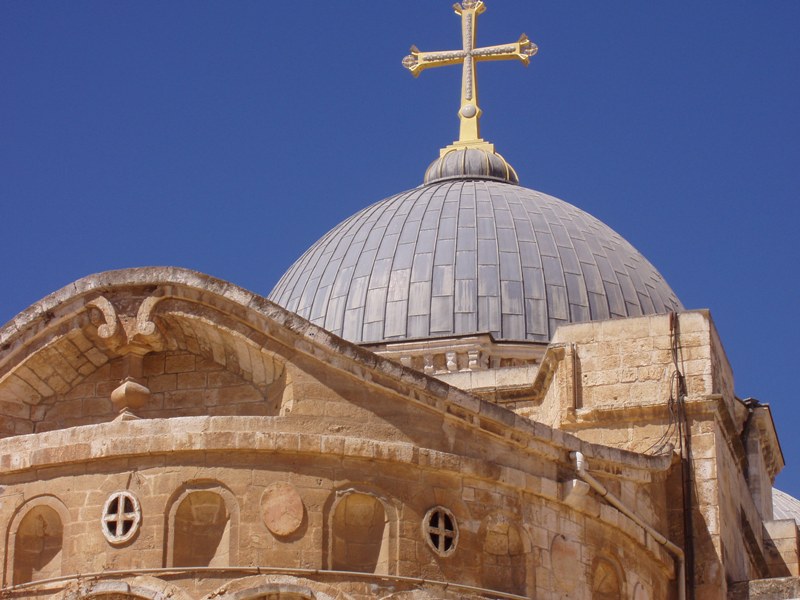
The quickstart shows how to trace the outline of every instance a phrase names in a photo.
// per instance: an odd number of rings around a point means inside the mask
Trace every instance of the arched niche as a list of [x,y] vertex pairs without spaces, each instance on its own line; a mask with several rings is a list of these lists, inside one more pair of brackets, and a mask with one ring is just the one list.
[[236,564],[238,552],[238,506],[232,493],[226,488],[216,483],[199,483],[187,485],[175,495],[168,512],[167,535],[167,567],[224,567]]
[[102,594],[97,594],[89,596],[84,596],[81,600],[146,600],[147,597],[145,597],[128,593],[104,593]]
[[483,587],[497,591],[521,595],[526,595],[532,588],[533,569],[530,563],[530,545],[525,531],[513,517],[500,513],[489,515],[481,524],[480,533],[482,546],[481,574]]
[[276,591],[254,597],[249,600],[315,600],[314,596],[303,593],[293,592]]
[[13,579],[15,584],[24,583],[61,575],[61,556],[63,548],[63,524],[57,512],[48,506],[40,505],[29,510],[21,521],[15,537],[14,560],[14,575]]
[[329,565],[332,570],[382,574],[390,574],[392,528],[387,506],[377,495],[354,490],[349,490],[339,494],[330,511],[329,520],[330,543],[329,552]]
[[599,557],[594,562],[592,572],[592,600],[623,600],[624,578],[623,573],[620,567],[615,560],[607,557]]
[[145,575],[138,575],[130,579],[104,579],[78,580],[68,585],[61,596],[61,600],[163,600],[167,597],[171,600],[193,600],[190,596],[179,587],[161,579]]
[[29,501],[18,509],[11,521],[8,532],[7,563],[13,584],[21,584],[56,577],[62,575],[62,561],[64,557],[64,527],[69,519],[69,514],[65,506],[57,498],[50,496],[40,496]]
[[352,596],[345,593],[334,585],[288,575],[259,575],[228,582],[219,589],[204,597],[208,600],[219,598],[227,600],[353,600]]

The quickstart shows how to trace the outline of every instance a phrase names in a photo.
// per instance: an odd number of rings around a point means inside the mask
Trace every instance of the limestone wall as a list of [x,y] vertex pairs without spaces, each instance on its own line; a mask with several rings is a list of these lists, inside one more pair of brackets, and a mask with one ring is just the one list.
[[[275,574],[312,579],[331,597],[374,598],[425,588],[433,597],[670,598],[675,590],[675,560],[641,527],[579,481],[571,453],[585,454],[593,475],[657,531],[669,532],[668,457],[652,457],[594,444],[519,415],[354,346],[235,286],[181,270],[119,272],[88,278],[44,300],[0,332],[0,405],[6,437],[0,440],[0,520],[5,586],[67,575],[74,580],[42,590],[16,588],[11,595],[81,597],[80,586],[106,584],[112,598],[120,579],[134,590],[143,567],[169,578],[159,593],[194,598],[248,585],[255,568],[263,565],[262,583]],[[554,350],[535,377],[550,364],[558,401],[550,409],[554,424],[572,423],[589,440],[593,414],[586,400],[606,409],[614,405],[598,396],[581,398],[580,343]],[[108,409],[112,386],[126,375],[139,379],[144,393],[133,413]],[[216,569],[199,575],[191,569],[201,566]],[[625,352],[619,346],[620,376]]]
[[[194,417],[121,422],[38,434],[37,438],[0,441],[0,459],[14,449],[19,462],[5,469],[0,519],[7,532],[3,555],[6,585],[20,572],[19,526],[28,512],[42,505],[54,506],[64,532],[56,564],[38,565],[31,578],[62,574],[208,564],[216,567],[258,565],[287,568],[352,570],[455,582],[538,598],[589,598],[594,585],[613,576],[623,594],[666,599],[673,571],[672,560],[643,531],[612,508],[595,499],[579,510],[564,504],[557,480],[404,443],[376,442],[358,438],[282,433],[295,427],[284,422],[292,417]],[[122,489],[134,495],[141,507],[141,523],[132,540],[119,544],[110,543],[103,534],[102,513],[110,495]],[[432,547],[427,531],[426,513],[436,506],[446,509],[453,517],[452,551]],[[218,582],[188,576],[179,583],[195,597],[212,592]],[[86,460],[91,452],[105,457]]]
[[[181,351],[151,353],[144,358],[144,372],[141,381],[152,392],[147,405],[136,411],[137,416],[149,418],[211,414],[268,415],[278,413],[279,405],[274,400],[280,394],[271,394],[268,400],[265,388],[260,389],[239,375],[226,370],[223,366],[208,358]],[[44,431],[94,423],[106,422],[117,416],[118,412],[112,405],[110,395],[124,377],[124,359],[116,359],[107,362],[65,394],[56,394],[32,409],[31,417],[35,431]],[[278,378],[282,375],[280,366]]]
[[[571,325],[559,329],[550,350],[562,348],[563,358],[549,367],[552,381],[540,389],[540,402],[521,411],[533,418],[543,418],[553,425],[593,442],[645,453],[667,452],[680,447],[678,403],[680,373],[686,381],[685,409],[690,438],[695,566],[695,581],[698,598],[723,598],[728,583],[766,577],[790,570],[789,564],[778,567],[776,554],[770,552],[762,523],[771,519],[771,484],[783,463],[766,406],[746,404],[733,395],[733,374],[708,311],[696,311],[678,314],[674,319],[668,315]],[[673,507],[680,507],[684,501],[678,460],[666,502]],[[681,510],[672,509],[668,527],[675,541],[684,546]],[[547,381],[549,376],[540,372],[538,380]]]

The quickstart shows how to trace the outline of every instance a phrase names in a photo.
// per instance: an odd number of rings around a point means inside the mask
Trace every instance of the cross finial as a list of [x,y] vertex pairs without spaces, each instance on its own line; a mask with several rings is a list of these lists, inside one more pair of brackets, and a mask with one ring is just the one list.
[[478,103],[476,64],[481,61],[517,59],[528,66],[530,57],[536,54],[538,47],[523,34],[516,43],[485,47],[476,47],[477,17],[487,9],[482,0],[463,0],[452,7],[461,18],[463,46],[461,50],[430,52],[421,52],[415,46],[411,46],[411,54],[403,59],[403,64],[416,78],[424,69],[455,64],[463,63],[461,106],[459,111],[460,127],[460,136],[455,145],[461,147],[479,147],[492,146],[480,138],[479,120],[482,113]]

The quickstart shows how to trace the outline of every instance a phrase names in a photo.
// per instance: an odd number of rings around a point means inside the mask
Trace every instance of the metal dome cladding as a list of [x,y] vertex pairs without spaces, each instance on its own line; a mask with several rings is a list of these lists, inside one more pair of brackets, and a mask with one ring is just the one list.
[[269,296],[273,301],[352,342],[365,343],[491,333],[496,340],[548,342],[560,324],[669,312],[683,307],[660,273],[632,246],[609,227],[587,213],[559,199],[520,186],[495,181],[464,179],[434,183],[390,197],[364,209],[329,231],[289,268]]

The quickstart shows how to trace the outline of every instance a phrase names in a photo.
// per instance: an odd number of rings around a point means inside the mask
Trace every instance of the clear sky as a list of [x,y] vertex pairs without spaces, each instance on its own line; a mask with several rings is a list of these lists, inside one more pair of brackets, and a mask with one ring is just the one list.
[[[459,68],[428,70],[416,80],[400,66],[412,42],[424,50],[449,49],[460,45],[459,22],[448,0],[347,0],[342,2],[102,1],[39,2],[6,0],[0,8],[0,324],[59,287],[90,273],[131,266],[176,265],[203,271],[266,295],[292,262],[329,228],[366,205],[419,184],[426,166],[458,134]],[[541,48],[527,70],[519,63],[484,63],[479,70],[484,134],[516,168],[524,185],[564,199],[603,220],[637,247],[662,273],[688,308],[710,308],[735,371],[737,394],[771,403],[788,465],[777,486],[800,497],[800,404],[796,400],[798,325],[798,230],[800,180],[800,3],[795,0],[717,0],[664,2],[575,0],[489,0],[478,30],[481,45],[514,42],[523,31]]]

